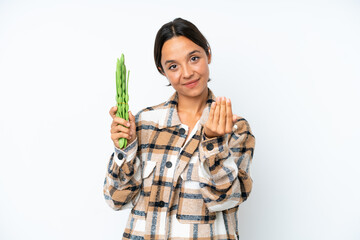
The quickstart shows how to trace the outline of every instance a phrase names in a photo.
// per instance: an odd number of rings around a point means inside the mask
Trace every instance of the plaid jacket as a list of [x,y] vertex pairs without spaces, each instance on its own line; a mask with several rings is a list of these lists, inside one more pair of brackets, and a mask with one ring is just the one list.
[[[240,118],[233,127],[233,132],[220,137],[206,138],[203,132],[203,126],[208,118],[211,103],[216,99],[210,89],[206,107],[192,133],[188,132],[188,126],[182,124],[176,110],[178,96],[176,91],[168,101],[153,107],[149,107],[139,112],[136,116],[136,124],[137,138],[132,144],[121,150],[116,148],[109,161],[103,190],[106,201],[113,209],[118,210],[126,208],[132,208],[122,239],[238,239],[238,222],[237,217],[238,205],[247,199],[252,188],[252,180],[249,174],[249,169],[253,155],[255,140],[248,123],[244,118]],[[186,135],[190,136],[185,143]]]

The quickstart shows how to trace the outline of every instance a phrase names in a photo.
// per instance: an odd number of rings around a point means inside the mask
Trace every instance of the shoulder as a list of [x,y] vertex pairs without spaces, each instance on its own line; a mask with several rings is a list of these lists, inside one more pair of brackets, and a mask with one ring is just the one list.
[[165,101],[157,105],[147,107],[139,111],[135,116],[135,118],[136,122],[143,121],[143,120],[148,121],[153,120],[153,121],[162,116],[162,114],[161,113],[167,110],[169,101]]

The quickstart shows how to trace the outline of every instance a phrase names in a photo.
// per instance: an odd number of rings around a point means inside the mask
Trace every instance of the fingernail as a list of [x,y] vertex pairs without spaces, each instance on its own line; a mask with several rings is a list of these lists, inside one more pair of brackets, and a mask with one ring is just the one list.
[[128,121],[127,126],[130,127],[130,123]]
[[228,97],[227,102],[230,103],[230,99]]

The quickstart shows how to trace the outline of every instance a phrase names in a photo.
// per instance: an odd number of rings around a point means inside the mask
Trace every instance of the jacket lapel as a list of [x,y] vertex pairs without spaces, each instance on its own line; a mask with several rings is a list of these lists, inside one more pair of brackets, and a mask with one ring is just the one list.
[[198,147],[199,146],[201,134],[203,127],[200,125],[198,130],[197,131],[188,142],[182,150],[179,155],[179,161],[176,168],[174,176],[174,184],[176,184],[177,180],[180,175],[184,170],[188,164],[191,158]]
[[[208,118],[210,110],[211,104],[215,100],[215,96],[209,88],[208,91],[208,98],[200,120],[200,124],[197,131],[188,142],[181,151],[179,155],[179,160],[175,172],[173,181],[175,186],[179,176],[185,169],[194,153],[197,149],[199,145],[202,136],[203,128]],[[159,129],[168,128],[172,128],[177,126],[181,124],[181,122],[177,112],[178,97],[178,93],[176,91],[163,106],[167,108],[166,114],[162,120],[160,120]],[[168,141],[168,137],[165,137],[166,131],[163,134],[161,130],[157,139],[161,141],[163,138],[164,142]],[[179,139],[175,139],[176,145],[181,146],[185,141],[179,141]]]
[[209,93],[208,94],[208,98],[206,104],[206,106],[203,111],[200,120],[200,124],[197,131],[188,142],[180,153],[179,156],[179,161],[174,176],[174,184],[176,184],[178,178],[187,166],[190,160],[194,153],[197,149],[200,143],[201,139],[203,135],[203,127],[205,124],[208,118],[210,110],[211,104],[215,100],[215,96],[214,95],[210,89],[208,89]]

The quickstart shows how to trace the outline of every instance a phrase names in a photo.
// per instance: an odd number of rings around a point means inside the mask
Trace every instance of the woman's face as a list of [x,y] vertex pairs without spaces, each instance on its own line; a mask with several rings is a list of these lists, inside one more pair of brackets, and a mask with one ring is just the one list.
[[162,50],[161,62],[164,72],[164,74],[170,82],[174,89],[181,95],[189,97],[197,97],[207,90],[207,84],[209,77],[209,69],[208,65],[211,60],[211,55],[207,56],[203,48],[193,42],[187,38],[182,36],[174,37],[164,43]]

